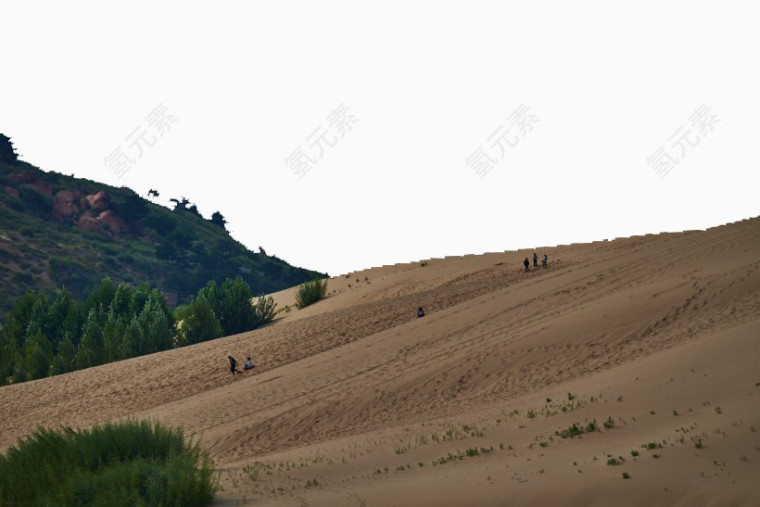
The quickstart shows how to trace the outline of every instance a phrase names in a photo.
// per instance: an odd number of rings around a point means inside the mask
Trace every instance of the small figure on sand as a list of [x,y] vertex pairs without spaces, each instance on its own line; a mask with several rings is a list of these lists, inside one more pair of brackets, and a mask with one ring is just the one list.
[[530,263],[528,258],[526,257],[523,262],[526,273],[527,272],[529,271]]
[[247,360],[244,364],[244,370],[250,370],[254,368],[254,366],[252,362],[251,357],[247,357]]
[[425,315],[425,313],[422,307],[419,307],[417,314],[418,318],[424,317]]
[[533,266],[536,267],[537,267],[538,263],[537,265],[538,258],[537,253],[534,252],[533,257]]
[[544,254],[542,260],[542,265],[544,269],[548,266],[547,265],[548,259],[546,254]]
[[233,375],[236,373],[242,373],[235,367],[237,367],[237,363],[235,359],[231,356],[228,356],[228,357],[230,364],[230,370]]

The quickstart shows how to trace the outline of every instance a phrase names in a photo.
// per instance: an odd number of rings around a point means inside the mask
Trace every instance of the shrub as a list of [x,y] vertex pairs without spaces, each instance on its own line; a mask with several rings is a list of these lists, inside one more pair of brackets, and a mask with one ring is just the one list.
[[255,325],[257,327],[273,320],[277,313],[276,309],[276,304],[272,296],[263,296],[258,297],[254,305],[253,304],[256,320]]
[[210,458],[197,444],[188,442],[180,429],[172,429],[159,423],[152,424],[145,421],[123,421],[77,431],[67,427],[56,430],[40,429],[8,450],[5,455],[0,455],[0,505],[205,505],[210,503],[218,486]]
[[300,309],[310,305],[325,297],[327,288],[327,279],[318,280],[320,279],[316,279],[305,283],[300,286],[296,294],[296,306]]

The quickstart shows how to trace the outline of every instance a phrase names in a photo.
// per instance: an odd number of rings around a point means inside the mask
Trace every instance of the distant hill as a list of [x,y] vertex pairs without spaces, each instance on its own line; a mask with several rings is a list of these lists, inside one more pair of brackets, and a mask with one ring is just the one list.
[[179,199],[174,210],[149,202],[127,187],[117,188],[101,183],[45,171],[17,159],[9,139],[0,133],[0,315],[4,315],[18,297],[31,289],[50,294],[63,285],[77,298],[81,298],[106,275],[115,281],[136,284],[149,282],[165,293],[170,304],[181,304],[212,279],[220,283],[226,278],[240,275],[248,282],[254,294],[273,292],[325,274],[291,266],[277,257],[252,252],[231,237],[225,229],[223,216],[217,212],[211,220],[205,220],[187,200]]

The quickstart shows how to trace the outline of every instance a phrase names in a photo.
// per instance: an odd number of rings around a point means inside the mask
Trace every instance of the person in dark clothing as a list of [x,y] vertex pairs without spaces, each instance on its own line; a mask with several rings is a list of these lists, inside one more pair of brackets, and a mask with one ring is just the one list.
[[536,253],[534,251],[533,258],[533,266],[536,267],[537,267],[538,257]]
[[237,370],[236,365],[237,367],[237,363],[236,361],[232,356],[228,356],[228,357],[230,364],[230,370],[233,375],[236,373],[241,373],[241,372]]
[[530,263],[527,257],[526,257],[523,263],[525,268],[525,271],[528,272],[529,270]]
[[419,307],[418,312],[417,311],[418,318],[424,317],[425,315],[425,313],[422,307]]
[[548,266],[547,265],[548,259],[546,254],[544,254],[542,260],[542,265],[544,269]]

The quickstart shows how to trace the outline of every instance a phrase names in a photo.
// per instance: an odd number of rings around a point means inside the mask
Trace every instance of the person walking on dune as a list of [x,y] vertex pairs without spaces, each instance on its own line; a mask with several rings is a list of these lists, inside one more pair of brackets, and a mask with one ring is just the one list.
[[533,266],[536,267],[537,267],[538,258],[537,253],[534,252],[533,257]]
[[542,260],[542,265],[544,269],[548,266],[547,265],[548,259],[546,254],[544,254]]
[[237,363],[236,361],[232,356],[228,356],[228,357],[230,364],[230,370],[233,375],[236,373],[241,373],[241,372],[237,370],[236,365],[237,367]]
[[525,268],[525,271],[528,272],[529,270],[530,263],[528,258],[526,257],[523,263]]

